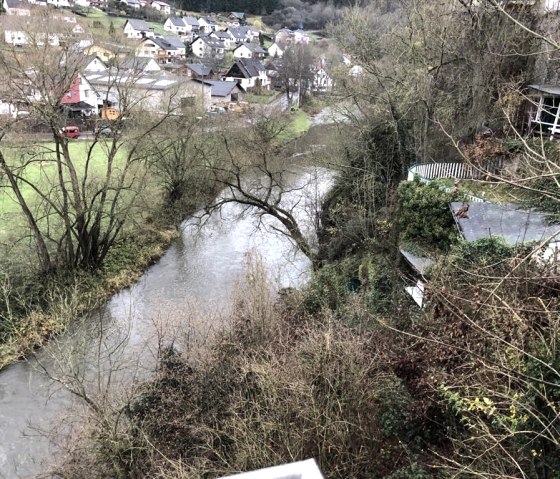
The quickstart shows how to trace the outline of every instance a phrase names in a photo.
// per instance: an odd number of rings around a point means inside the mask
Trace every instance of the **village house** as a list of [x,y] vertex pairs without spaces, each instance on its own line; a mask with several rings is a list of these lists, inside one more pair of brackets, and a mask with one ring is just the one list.
[[169,36],[156,36],[149,38],[144,38],[136,50],[136,55],[139,57],[146,57],[154,59],[161,64],[170,63],[185,58],[186,50],[185,44],[177,37]]
[[105,62],[107,62],[112,59],[116,57],[121,58],[125,58],[131,54],[131,49],[128,47],[120,44],[106,43],[108,42],[94,44],[89,41],[84,41],[90,44],[83,47],[83,55],[95,55]]
[[107,64],[100,59],[97,55],[93,55],[89,56],[86,56],[86,63],[84,69],[83,67],[84,72],[96,72],[103,71],[107,69]]
[[211,87],[211,106],[218,107],[229,108],[230,103],[242,100],[243,91],[236,82],[212,80],[197,80],[204,84]]
[[193,108],[207,109],[211,102],[211,87],[187,78],[163,72],[158,72],[151,74],[124,75],[115,70],[110,69],[105,72],[94,73],[86,75],[88,81],[97,91],[99,98],[108,99],[111,106],[117,110],[121,110],[126,106],[121,103],[125,100],[129,108],[157,113],[159,112],[180,111],[185,108]]
[[150,7],[156,10],[165,15],[170,15],[171,13],[171,7],[168,3],[157,0],[153,0]]
[[3,9],[7,15],[24,16],[30,16],[31,14],[29,3],[18,0],[3,0]]
[[83,74],[78,74],[72,83],[70,89],[63,97],[60,102],[69,112],[71,116],[77,117],[82,116],[89,116],[98,114],[99,99],[95,90]]
[[232,12],[228,15],[227,19],[227,23],[229,27],[230,26],[236,27],[245,25],[246,21],[246,18],[245,13],[241,12]]
[[330,74],[326,71],[326,63],[324,59],[321,59],[313,65],[312,69],[313,73],[313,78],[312,82],[311,87],[312,92],[321,93],[327,92],[332,90],[334,85],[334,81]]
[[136,56],[136,57],[129,58],[122,62],[117,65],[118,69],[124,71],[130,71],[136,73],[140,72],[143,73],[152,73],[161,71],[161,67],[155,59],[147,57]]
[[123,31],[126,37],[132,39],[141,39],[147,37],[153,37],[154,35],[153,29],[143,20],[135,19],[127,19],[123,28]]
[[233,39],[229,32],[225,31],[217,31],[219,30],[212,32],[209,36],[210,38],[214,38],[222,42],[223,42],[224,45],[226,49],[231,50],[235,48],[236,44]]
[[216,39],[205,36],[200,36],[191,43],[191,48],[192,54],[199,58],[204,58],[223,59],[225,55],[226,48],[223,42]]
[[246,58],[250,59],[252,58],[259,59],[263,59],[267,53],[260,45],[252,43],[243,43],[233,50],[234,58]]
[[279,44],[275,42],[268,49],[268,54],[270,57],[277,58],[282,58],[286,49],[287,48],[283,45]]
[[174,33],[178,35],[185,35],[188,33],[187,29],[187,25],[185,22],[183,17],[168,17],[164,24],[164,30]]
[[56,8],[70,8],[71,5],[69,1],[67,0],[47,0],[47,2],[50,6],[51,5]]
[[299,29],[292,32],[293,43],[297,45],[298,44],[308,44],[310,39],[307,33],[301,29]]
[[132,9],[139,10],[142,8],[142,5],[139,0],[120,0],[121,5],[122,4],[128,8]]
[[190,63],[186,65],[185,73],[188,78],[199,80],[206,80],[211,79],[214,75],[212,68],[201,63],[197,63],[193,64]]
[[283,28],[276,33],[275,38],[275,43],[278,43],[286,45],[308,44],[310,40],[309,36],[304,30],[300,29],[293,31],[287,28]]
[[282,28],[276,33],[275,38],[275,43],[283,44],[285,45],[289,43],[291,43],[292,33],[293,33],[290,29],[284,28]]
[[247,90],[257,88],[270,89],[270,80],[266,73],[266,70],[264,66],[259,60],[251,59],[241,59],[236,61],[224,76],[225,81],[234,81],[238,83],[243,90]]
[[201,34],[203,34],[208,35],[216,30],[218,25],[217,24],[214,20],[207,17],[203,18],[199,18],[198,20],[199,30]]
[[45,45],[46,41],[50,46],[59,46],[64,35],[69,33],[71,30],[62,30],[58,31],[58,25],[54,24],[45,25],[40,19],[32,17],[35,21],[29,21],[27,16],[2,16],[0,19],[1,30],[3,31],[4,42],[9,45],[20,47],[33,45],[40,46]]

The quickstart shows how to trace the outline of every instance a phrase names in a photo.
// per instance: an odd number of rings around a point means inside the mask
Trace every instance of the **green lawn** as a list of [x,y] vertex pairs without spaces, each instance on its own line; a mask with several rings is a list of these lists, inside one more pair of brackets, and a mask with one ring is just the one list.
[[268,93],[260,94],[255,94],[249,93],[245,94],[243,99],[250,103],[267,104],[272,102],[277,96],[277,92],[269,91]]
[[[89,8],[87,17],[83,20],[89,28],[95,31],[95,23],[101,24],[104,31],[108,32],[111,21],[114,27],[117,32],[121,32],[127,19],[122,17],[116,17],[107,15],[105,12],[95,9]],[[163,26],[163,22],[157,22],[149,21],[148,24],[153,28],[155,33],[161,34],[165,34]]]
[[[46,190],[49,185],[54,185],[58,182],[56,165],[53,161],[55,153],[53,143],[45,143],[23,148],[5,148],[4,153],[10,162],[22,157],[24,161],[34,161],[25,168],[25,178],[30,182],[39,186],[42,190]],[[0,189],[0,241],[19,237],[27,226],[19,205],[14,195],[9,188]],[[89,168],[89,174],[92,179],[104,176],[106,169],[107,150],[111,141],[98,143],[93,147]],[[69,145],[70,152],[75,164],[79,178],[84,176],[88,148],[92,144],[88,141],[71,141]],[[25,200],[34,208],[40,208],[41,204],[39,195],[27,184],[21,183],[20,187]],[[125,148],[121,148],[116,157],[115,170],[118,171],[123,165],[126,158]]]
[[309,115],[304,111],[300,109],[292,113],[292,123],[291,128],[294,133],[298,135],[305,132],[310,128],[311,124],[311,120]]

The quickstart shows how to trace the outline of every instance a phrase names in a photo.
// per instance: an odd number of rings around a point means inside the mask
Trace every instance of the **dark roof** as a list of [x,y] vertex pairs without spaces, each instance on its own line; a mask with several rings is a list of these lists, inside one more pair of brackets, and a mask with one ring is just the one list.
[[470,242],[489,237],[502,237],[507,244],[512,245],[528,242],[547,240],[555,234],[560,234],[560,225],[550,225],[544,213],[520,209],[517,205],[510,204],[502,205],[491,203],[470,203],[454,202],[450,204],[452,212],[456,212],[465,205],[469,206],[463,218],[459,218],[453,213],[454,217],[459,229],[466,241]]
[[178,47],[174,45],[169,42],[164,38],[160,37],[152,37],[150,38],[146,38],[142,40],[142,42],[151,41],[157,45],[161,48],[165,50],[176,50],[179,48],[184,48],[184,44],[181,42],[182,46]]
[[181,39],[176,36],[170,35],[163,35],[162,38],[169,44],[178,49],[185,48],[185,44],[184,43]]
[[243,27],[228,27],[227,31],[228,31],[236,38],[241,38],[243,39],[247,37],[247,29]]
[[202,18],[207,24],[212,25],[217,25],[217,22],[214,20],[208,17],[204,17]]
[[71,111],[81,111],[94,109],[95,107],[85,102],[81,101],[74,103],[63,104],[63,107],[68,109]]
[[203,80],[204,83],[211,86],[211,96],[221,97],[225,97],[231,94],[232,91],[238,86],[236,81],[231,81],[207,80]]
[[[242,78],[250,78],[259,76],[259,72],[266,70],[259,60],[249,59],[241,59],[236,61],[225,76],[232,76],[238,78],[238,76],[235,75],[238,71]],[[230,71],[234,73],[233,75],[230,75]]]
[[268,53],[259,45],[254,43],[243,43],[236,48],[236,50],[241,47],[245,47],[249,49],[252,53],[260,53],[264,54]]
[[200,76],[207,76],[212,73],[212,69],[206,65],[202,64],[198,63],[200,64],[187,64],[186,66],[195,73]]
[[203,41],[209,46],[212,48],[225,48],[225,47],[222,41],[218,39],[209,37],[207,36],[199,36],[191,43],[193,43],[199,39]]
[[185,22],[183,18],[181,17],[169,17],[169,19],[173,25],[178,26],[185,26]]
[[141,71],[145,69],[148,64],[153,60],[155,62],[152,58],[146,57],[133,57],[135,58],[130,58],[119,64],[119,69],[133,70],[137,70]]
[[127,19],[126,23],[125,21],[125,27],[127,23],[131,25],[134,30],[139,31],[151,31],[151,29],[149,25],[143,20],[137,19]]
[[226,39],[231,40],[231,36],[228,32],[224,31],[216,31],[212,33],[212,36],[222,39]]
[[199,25],[197,18],[190,16],[186,16],[182,18],[187,25],[196,26],[198,27]]
[[6,1],[8,8],[21,9],[25,9],[29,10],[29,3],[18,0],[6,0]]

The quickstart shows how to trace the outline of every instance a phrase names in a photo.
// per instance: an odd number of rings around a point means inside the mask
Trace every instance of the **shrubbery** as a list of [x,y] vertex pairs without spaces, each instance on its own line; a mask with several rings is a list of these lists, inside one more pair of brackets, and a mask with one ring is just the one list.
[[458,235],[452,214],[448,204],[453,201],[459,201],[462,197],[461,193],[449,193],[441,189],[437,184],[432,183],[424,184],[417,179],[411,182],[402,182],[397,189],[398,199],[398,223],[400,227],[400,239],[404,242],[410,241],[430,249],[445,251],[457,240]]

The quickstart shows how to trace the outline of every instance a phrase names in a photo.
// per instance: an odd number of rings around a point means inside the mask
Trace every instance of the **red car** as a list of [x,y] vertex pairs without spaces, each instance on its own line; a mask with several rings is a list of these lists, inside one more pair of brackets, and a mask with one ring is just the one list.
[[75,126],[66,126],[61,129],[61,134],[66,137],[69,138],[78,138],[80,135],[80,131],[79,127]]

